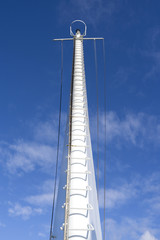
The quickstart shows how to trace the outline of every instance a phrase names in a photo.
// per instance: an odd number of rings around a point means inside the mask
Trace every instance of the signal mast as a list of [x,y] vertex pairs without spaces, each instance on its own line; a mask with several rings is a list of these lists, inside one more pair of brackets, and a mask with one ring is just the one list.
[[[58,190],[53,228],[53,231],[50,239],[54,238],[58,240],[102,240],[102,236],[99,211],[96,186],[95,175],[92,152],[92,148],[90,136],[89,118],[88,113],[87,95],[85,74],[85,70],[83,48],[83,41],[92,39],[95,40],[104,38],[85,38],[87,29],[86,24],[80,20],[74,20],[70,27],[70,34],[73,38],[57,39],[53,40],[58,41],[73,40],[73,55],[72,74],[71,85],[69,114],[68,147],[67,156],[64,164],[66,168],[65,170],[63,165],[61,173],[65,172],[65,177],[60,176],[59,186]],[[72,25],[76,22],[84,23],[84,33],[81,33],[78,28],[74,34],[72,30]]]

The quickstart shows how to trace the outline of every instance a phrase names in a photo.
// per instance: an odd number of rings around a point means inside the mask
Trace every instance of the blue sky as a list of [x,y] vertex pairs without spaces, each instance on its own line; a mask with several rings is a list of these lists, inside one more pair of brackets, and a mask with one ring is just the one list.
[[[69,37],[69,24],[76,19],[83,19],[88,26],[87,37],[104,37],[106,46],[107,116],[107,165],[106,240],[160,240],[160,194],[160,110],[159,105],[160,79],[160,17],[159,12],[160,4],[158,0],[151,1],[147,0],[136,1],[116,0],[76,0],[20,1],[5,0],[0,2],[0,29],[1,33],[0,42],[0,130],[0,238],[4,240],[12,239],[35,240],[48,238],[50,221],[57,137],[57,128],[59,101],[60,77],[60,44],[51,40],[54,38]],[[96,125],[96,86],[94,62],[93,42],[84,42],[84,51],[86,66],[86,75],[92,139],[95,157],[96,143],[96,137],[93,131]],[[66,115],[68,108],[72,61],[72,42],[64,42],[64,62],[62,120],[62,138],[65,125]],[[104,114],[102,42],[97,42],[100,122],[100,146],[103,145]],[[102,214],[103,206],[103,195],[102,190],[103,172],[101,172],[100,188],[100,208]],[[100,147],[101,166],[103,170],[103,147]],[[61,137],[61,146],[63,141]]]

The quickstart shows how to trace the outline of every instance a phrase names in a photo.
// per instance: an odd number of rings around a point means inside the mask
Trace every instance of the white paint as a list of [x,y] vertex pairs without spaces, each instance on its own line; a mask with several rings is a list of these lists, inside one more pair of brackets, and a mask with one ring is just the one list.
[[[77,240],[85,240],[83,239],[92,240],[101,240],[102,238],[100,227],[100,221],[99,217],[97,197],[95,193],[96,189],[95,181],[93,181],[93,187],[89,186],[89,174],[93,174],[93,179],[95,179],[94,174],[94,168],[89,169],[89,161],[93,161],[92,157],[89,159],[87,147],[92,153],[90,141],[90,136],[88,116],[88,111],[87,100],[86,87],[84,66],[83,45],[83,40],[78,31],[75,40],[75,55],[74,64],[73,91],[72,114],[71,150],[70,163],[70,173],[69,196],[69,205],[68,228],[68,239]],[[95,231],[95,227],[92,223],[91,218],[90,211],[95,211],[94,215],[96,219],[95,222],[98,222],[98,229],[99,233],[91,233]],[[90,199],[95,199],[95,206],[91,206]],[[90,198],[91,194],[95,195]]]

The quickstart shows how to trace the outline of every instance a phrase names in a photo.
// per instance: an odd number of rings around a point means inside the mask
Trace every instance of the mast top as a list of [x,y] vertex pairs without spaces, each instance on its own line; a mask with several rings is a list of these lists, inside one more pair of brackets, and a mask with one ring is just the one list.
[[70,28],[70,35],[74,37],[77,36],[77,31],[79,30],[80,33],[80,31],[78,28],[76,31],[76,34],[73,33],[72,28],[74,23],[78,22],[83,24],[84,26],[84,30],[83,34],[80,35],[84,37],[85,35],[86,37],[87,27],[84,21],[80,20],[75,20],[71,23]]
[[[71,23],[70,28],[70,35],[74,38],[67,38],[53,39],[53,41],[58,41],[73,40],[75,38],[80,38],[84,40],[102,40],[105,39],[101,37],[99,38],[95,37],[97,38],[93,37],[95,38],[82,38],[86,36],[87,31],[87,27],[84,21],[80,20],[75,20]],[[76,29],[75,34],[74,32],[72,28],[73,28],[73,24],[76,23],[78,23],[76,22],[81,23],[84,25],[84,31],[82,35],[81,32],[79,29]]]

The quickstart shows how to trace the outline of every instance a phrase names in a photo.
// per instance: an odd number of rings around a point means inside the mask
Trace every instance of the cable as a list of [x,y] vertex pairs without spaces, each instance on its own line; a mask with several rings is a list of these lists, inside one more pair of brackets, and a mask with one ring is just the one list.
[[105,127],[104,132],[104,235],[103,233],[104,240],[105,240],[105,235],[106,235],[105,231],[106,225],[105,227],[106,223],[105,219],[106,211],[106,154],[107,156],[106,151],[106,64],[105,57],[106,59],[105,54],[105,47],[104,38],[103,41],[103,53],[104,69],[104,129]]
[[52,235],[53,223],[54,214],[55,204],[56,188],[57,182],[57,177],[58,167],[59,153],[60,137],[61,121],[61,116],[62,100],[62,90],[63,74],[63,41],[61,41],[61,80],[60,91],[60,95],[59,112],[59,118],[58,129],[58,133],[57,150],[56,160],[55,175],[54,188],[53,201],[52,210],[51,219],[50,232],[50,236],[49,240],[50,240],[54,237]]
[[96,41],[94,38],[94,50],[95,62],[96,78],[96,87],[97,103],[97,191],[98,201],[99,199],[99,111],[98,104],[99,106],[98,102],[99,103],[98,99],[99,101],[98,94],[98,72],[97,61],[96,46]]

